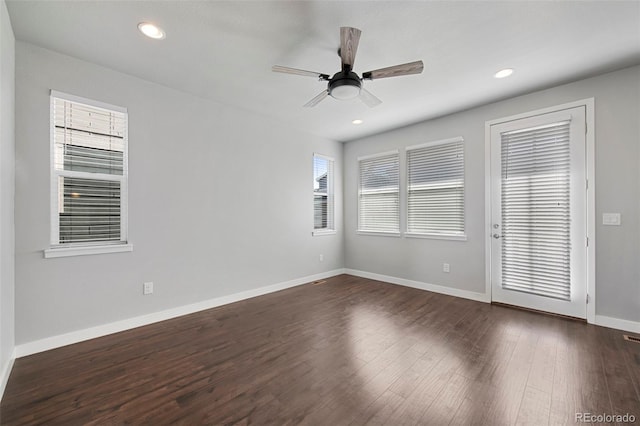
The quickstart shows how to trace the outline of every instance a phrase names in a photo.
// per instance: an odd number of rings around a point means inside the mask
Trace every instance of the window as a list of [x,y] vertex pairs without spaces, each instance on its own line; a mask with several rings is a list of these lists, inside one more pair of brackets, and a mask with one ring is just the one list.
[[450,139],[407,148],[407,236],[424,236],[460,239],[465,239],[464,202],[464,153],[463,138]]
[[334,159],[318,154],[314,154],[313,159],[313,177],[314,199],[314,235],[328,234],[335,233],[334,220]]
[[397,151],[393,151],[372,156],[358,158],[359,168],[358,214],[358,231],[364,233],[369,232],[399,235],[399,155]]
[[[127,115],[126,109],[51,91],[51,197],[52,203],[51,249],[45,251],[45,257],[51,257],[102,252],[131,250],[129,245],[126,249],[119,248],[96,251],[97,246],[125,246],[127,241]],[[81,251],[88,246],[94,251]],[[76,249],[64,252],[69,248]]]

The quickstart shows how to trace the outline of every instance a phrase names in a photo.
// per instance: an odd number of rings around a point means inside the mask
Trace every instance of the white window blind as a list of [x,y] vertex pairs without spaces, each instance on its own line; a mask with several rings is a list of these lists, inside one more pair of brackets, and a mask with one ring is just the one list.
[[358,231],[398,233],[400,228],[399,223],[399,154],[395,151],[374,156],[360,158],[359,162],[358,225]]
[[452,236],[463,236],[465,231],[464,208],[464,147],[462,137],[407,148],[407,232],[416,234]]
[[99,103],[52,91],[51,98],[52,151],[52,245],[76,245],[118,243],[126,241],[127,139],[127,111],[118,107],[109,108]]
[[313,184],[314,192],[314,230],[334,230],[334,159],[317,154],[313,155],[313,174],[314,180]]
[[570,154],[570,121],[564,121],[549,125],[501,134],[502,152],[501,176],[502,216],[502,288],[525,292],[570,301],[570,177],[571,173]]

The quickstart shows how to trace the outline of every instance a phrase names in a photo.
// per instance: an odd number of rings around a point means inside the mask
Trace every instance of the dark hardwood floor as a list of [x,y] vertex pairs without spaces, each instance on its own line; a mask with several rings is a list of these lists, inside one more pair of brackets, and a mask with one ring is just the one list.
[[318,285],[309,284],[16,360],[0,408],[0,420],[3,425],[26,424],[68,425],[169,424],[305,424],[309,425],[410,424],[456,425],[471,424],[574,424],[576,413],[609,414],[632,414],[640,425],[640,344],[623,340],[622,332],[555,317],[461,299],[342,274]]

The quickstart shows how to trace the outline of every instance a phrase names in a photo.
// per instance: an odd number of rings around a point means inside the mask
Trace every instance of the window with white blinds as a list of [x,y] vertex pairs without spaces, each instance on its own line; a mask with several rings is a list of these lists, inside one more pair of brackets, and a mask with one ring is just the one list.
[[318,154],[313,154],[313,178],[314,200],[314,235],[323,233],[323,231],[331,231],[335,230],[334,223],[334,159]]
[[501,166],[502,228],[502,288],[519,291],[570,301],[570,185],[571,169],[570,146],[570,120],[549,125],[501,134],[502,157]]
[[126,109],[52,91],[51,97],[52,167],[52,233],[51,238],[53,246],[70,246],[124,243],[127,238],[126,196],[127,190],[127,114]]
[[407,148],[407,236],[416,235],[451,237],[464,237],[465,233],[464,188],[464,146],[462,137],[450,139]]
[[371,156],[358,158],[359,170],[358,213],[358,230],[362,232],[399,233],[399,220],[400,214],[399,207],[399,155],[396,151]]

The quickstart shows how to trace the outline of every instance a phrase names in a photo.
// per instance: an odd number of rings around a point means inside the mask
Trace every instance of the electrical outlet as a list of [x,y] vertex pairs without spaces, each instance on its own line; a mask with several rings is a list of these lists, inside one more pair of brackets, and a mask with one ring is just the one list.
[[319,261],[322,262],[323,262],[324,258],[323,254],[320,254],[319,257]]
[[148,295],[153,293],[153,282],[145,282],[143,285],[143,295]]
[[450,272],[450,264],[448,263],[443,263],[443,272],[448,273]]

